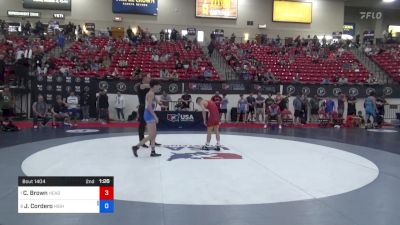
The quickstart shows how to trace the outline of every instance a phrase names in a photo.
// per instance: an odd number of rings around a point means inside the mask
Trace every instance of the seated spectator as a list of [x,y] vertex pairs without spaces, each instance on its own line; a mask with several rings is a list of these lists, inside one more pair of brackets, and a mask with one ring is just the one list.
[[170,78],[176,80],[180,79],[179,78],[179,76],[176,70],[172,70],[174,71],[170,74]]
[[153,52],[151,59],[156,62],[160,61],[159,60],[159,55],[154,53]]
[[111,75],[112,78],[116,78],[120,76],[121,75],[117,67],[115,67]]
[[38,66],[37,69],[37,74],[40,75],[45,75],[43,76],[47,75],[48,69],[47,65],[46,65],[42,63],[42,65]]
[[279,105],[274,102],[268,107],[267,108],[267,115],[265,128],[267,128],[267,126],[271,120],[277,120],[279,127],[279,129],[282,129],[282,122],[281,111]]
[[360,72],[359,67],[357,63],[353,63],[352,66],[351,65],[353,71],[355,72],[359,72],[359,70]]
[[178,59],[177,58],[175,65],[175,69],[183,69],[183,63]]
[[163,93],[161,97],[160,98],[160,103],[161,111],[168,111],[170,110],[169,107],[170,102],[172,102],[172,99],[170,95],[165,91],[163,91]]
[[371,74],[369,74],[369,76],[367,80],[366,81],[367,83],[371,85],[378,84],[378,79],[375,75]]
[[300,76],[297,72],[293,78],[293,83],[300,83],[301,82],[300,77]]
[[188,60],[184,60],[183,63],[183,68],[185,69],[189,69],[190,65],[189,61]]
[[191,95],[186,92],[184,92],[184,96],[183,94],[181,98],[182,100],[182,105],[181,109],[185,111],[189,111],[191,107],[192,102],[192,98]]
[[203,77],[206,79],[211,79],[213,75],[212,70],[211,69],[207,67],[204,71],[203,73]]
[[126,60],[120,60],[118,65],[120,66],[118,67],[127,67],[128,65],[128,61]]
[[130,50],[130,54],[132,55],[136,55],[137,53],[137,51],[135,47],[132,47]]
[[56,98],[56,102],[53,106],[51,110],[53,119],[53,126],[56,127],[56,123],[57,121],[61,121],[67,126],[71,126],[69,117],[67,104],[63,101],[61,96],[57,96]]
[[163,54],[160,58],[160,62],[166,62],[170,59],[171,55],[170,53],[165,53],[167,54]]
[[63,64],[59,70],[61,74],[61,75],[65,76],[69,76],[69,68],[64,65]]
[[38,126],[39,120],[41,121],[40,126],[44,126],[49,122],[51,118],[49,114],[49,108],[48,104],[44,101],[44,99],[43,95],[39,94],[38,96],[38,100],[37,101],[33,103],[32,107],[33,117],[33,122],[35,130]]
[[343,85],[348,84],[348,78],[344,76],[341,76],[338,81],[338,84]]
[[167,69],[164,68],[160,70],[160,78],[167,79],[171,76],[170,75]]

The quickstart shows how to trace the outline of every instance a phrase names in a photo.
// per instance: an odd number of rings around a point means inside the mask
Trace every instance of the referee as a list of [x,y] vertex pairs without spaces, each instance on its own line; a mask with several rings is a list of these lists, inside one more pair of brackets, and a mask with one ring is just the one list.
[[[139,102],[138,111],[138,117],[140,124],[138,129],[139,135],[139,141],[143,140],[145,137],[146,123],[144,119],[144,113],[146,105],[146,96],[150,89],[150,84],[151,78],[150,74],[146,74],[143,78],[138,90],[138,98]],[[145,144],[141,147],[147,148],[149,147]],[[156,146],[160,146],[162,144],[155,143]]]

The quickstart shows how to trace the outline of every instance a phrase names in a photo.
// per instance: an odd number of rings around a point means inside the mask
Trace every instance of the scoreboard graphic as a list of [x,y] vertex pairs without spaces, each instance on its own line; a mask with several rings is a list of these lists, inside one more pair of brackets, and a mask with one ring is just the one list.
[[112,0],[112,5],[113,13],[136,14],[155,15],[159,14],[158,13],[158,0]]
[[18,177],[18,213],[34,214],[39,213],[81,213],[106,214],[114,212],[114,177]]
[[238,0],[196,0],[196,16],[199,17],[219,18],[230,19],[237,19],[238,15]]

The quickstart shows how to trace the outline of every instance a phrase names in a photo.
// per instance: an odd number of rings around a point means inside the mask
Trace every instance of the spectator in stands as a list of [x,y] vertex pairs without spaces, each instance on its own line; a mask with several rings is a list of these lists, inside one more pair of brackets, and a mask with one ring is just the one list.
[[194,70],[198,70],[199,68],[199,62],[196,60],[192,60],[191,65]]
[[67,126],[71,126],[69,117],[67,104],[64,102],[61,96],[56,96],[56,102],[53,106],[51,110],[53,119],[53,126],[56,127],[56,123],[57,121],[61,121]]
[[85,89],[80,99],[81,101],[81,105],[80,103],[82,114],[83,120],[81,120],[85,122],[89,121],[90,117],[90,107],[91,97],[89,91],[86,89]]
[[343,85],[348,84],[348,78],[343,75],[339,78],[338,83],[339,85]]
[[182,110],[187,111],[189,111],[191,107],[192,102],[192,98],[191,95],[190,95],[185,91],[181,98],[182,100]]
[[168,79],[170,76],[169,71],[165,68],[164,68],[160,70],[160,78],[164,79]]
[[183,69],[183,64],[181,60],[179,59],[177,59],[175,63],[175,69]]
[[296,73],[294,77],[293,78],[293,83],[295,83],[296,84],[301,82],[299,73]]
[[185,69],[189,69],[190,65],[190,62],[188,60],[184,60],[182,64],[183,64],[183,68]]
[[265,82],[266,80],[266,79],[265,75],[261,73],[257,73],[255,77],[255,81],[261,82]]
[[118,78],[121,74],[118,69],[119,68],[115,67],[111,75],[112,78]]
[[135,79],[140,79],[141,69],[139,67],[135,67],[135,68],[132,73],[132,78]]
[[366,82],[371,85],[378,84],[378,78],[374,75],[371,73],[370,72],[368,79],[367,78]]
[[279,81],[272,72],[272,71],[270,68],[266,74],[266,81],[269,83],[274,83],[279,82]]
[[247,102],[247,108],[248,110],[247,114],[248,116],[247,121],[249,122],[253,122],[255,118],[254,119],[255,115],[255,110],[256,98],[253,97],[253,93],[252,93],[246,98]]
[[293,106],[295,111],[294,114],[294,124],[296,125],[300,125],[301,123],[301,119],[303,116],[303,101],[301,97],[302,97],[301,95],[297,95],[293,102]]
[[221,96],[223,96],[222,99],[220,112],[221,114],[221,118],[222,116],[224,117],[224,121],[227,122],[227,118],[228,108],[229,101],[227,97],[227,94],[225,93]]
[[153,53],[151,58],[154,62],[158,62],[159,60],[160,59],[158,54],[154,53]]
[[57,42],[58,48],[59,46],[61,50],[64,51],[65,43],[65,37],[63,33],[61,33],[58,35]]
[[62,65],[59,70],[61,75],[65,76],[69,76],[69,69],[66,65]]
[[117,95],[115,99],[115,103],[114,106],[116,110],[118,119],[120,121],[125,121],[124,109],[125,107],[125,99],[121,94],[121,92],[117,92]]
[[211,71],[210,67],[208,67],[204,70],[203,75],[204,79],[207,79],[205,80],[210,79],[211,79],[213,75],[212,73],[212,69]]
[[170,95],[165,91],[163,91],[163,93],[161,97],[160,98],[160,103],[161,111],[168,111],[170,110],[169,105],[171,101],[172,103],[172,99]]
[[179,76],[176,70],[172,70],[174,71],[170,74],[170,78],[174,80],[178,80],[179,78]]
[[3,85],[5,82],[5,71],[6,65],[4,59],[4,55],[2,54],[0,54],[0,85]]
[[130,50],[130,55],[134,55],[133,56],[137,55],[137,49],[134,47],[133,46]]
[[48,65],[45,65],[43,62],[41,65],[37,66],[37,70],[36,70],[38,75],[46,76],[48,71]]
[[267,128],[268,125],[271,120],[276,120],[278,122],[279,128],[280,129],[282,129],[282,120],[281,111],[279,105],[274,102],[272,105],[268,106],[266,111],[267,111],[266,123],[264,127],[265,128]]
[[330,81],[329,75],[326,75],[323,79],[321,83],[321,84],[326,85],[332,84],[331,83],[331,79]]
[[120,60],[118,64],[120,66],[118,67],[124,68],[128,66],[128,61],[126,60]]
[[[51,117],[49,115],[49,107],[47,103],[45,101],[43,95],[39,94],[38,97],[37,101],[33,103],[32,107],[33,117],[33,124],[35,129],[38,128],[38,124],[41,126],[45,126],[51,119]],[[40,119],[40,124],[39,122]]]
[[104,124],[109,121],[109,110],[108,112],[109,107],[109,103],[107,94],[106,90],[101,90],[97,98],[97,106],[99,114],[99,120]]
[[75,95],[75,92],[71,91],[69,96],[68,96],[66,101],[68,109],[68,111],[70,119],[72,119],[72,126],[77,126],[77,121],[80,117],[79,103],[79,99],[78,96]]

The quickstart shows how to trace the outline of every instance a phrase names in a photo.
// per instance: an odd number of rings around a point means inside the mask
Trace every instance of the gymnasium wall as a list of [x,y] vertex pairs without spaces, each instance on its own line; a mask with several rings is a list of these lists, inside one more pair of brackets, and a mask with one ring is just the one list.
[[[383,38],[383,31],[387,29],[389,25],[400,25],[400,10],[396,9],[379,9],[375,8],[355,7],[345,7],[344,20],[346,22],[356,23],[355,33],[362,35],[365,30],[374,30],[376,38]],[[361,15],[360,12],[376,12],[374,13],[382,12],[382,18],[378,20],[369,18],[370,19],[361,19]]]
[[[221,28],[225,30],[225,34],[228,35],[235,31],[237,37],[243,37],[244,33],[248,33],[254,38],[255,34],[266,32],[271,36],[279,34],[283,37],[293,37],[299,34],[306,35],[323,34],[325,33],[330,34],[334,31],[341,30],[343,25],[344,5],[344,1],[326,0],[313,0],[313,24],[277,23],[272,22],[272,6],[273,0],[238,0],[239,10],[238,20],[195,18],[195,0],[159,0],[159,12],[158,16],[137,15],[125,14],[113,14],[111,0],[72,0],[72,11],[57,11],[66,15],[65,21],[72,21],[78,24],[82,24],[86,22],[92,22],[96,23],[96,29],[105,29],[106,27],[121,26],[126,28],[130,26],[140,25],[144,28],[148,28],[149,31],[158,33],[162,29],[175,27],[180,30],[185,29],[189,26],[205,31],[205,37],[208,38],[211,31],[217,28]],[[0,18],[10,21],[19,21],[19,18],[11,18],[7,17],[7,10],[27,10],[22,8],[22,0],[1,0]],[[49,10],[31,10],[32,11],[38,11],[42,13],[41,21],[49,21],[55,11]],[[123,17],[123,22],[111,22],[115,16],[119,16]],[[258,30],[258,24],[267,24],[267,30]],[[247,26],[247,21],[254,21],[254,26]]]

